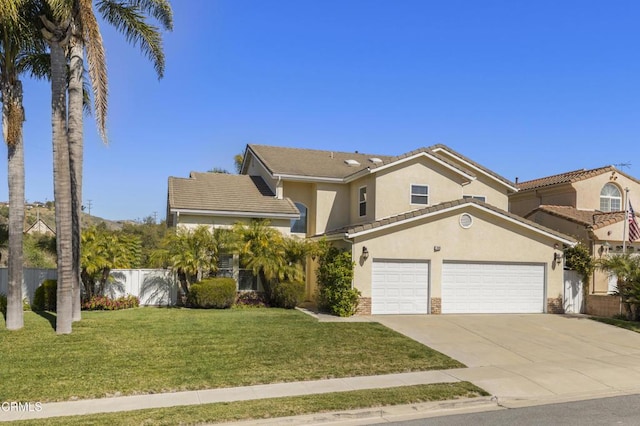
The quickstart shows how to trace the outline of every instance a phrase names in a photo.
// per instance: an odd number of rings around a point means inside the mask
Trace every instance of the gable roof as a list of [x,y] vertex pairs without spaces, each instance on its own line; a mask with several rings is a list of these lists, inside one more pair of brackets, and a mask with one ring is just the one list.
[[[276,177],[325,180],[339,182],[346,182],[367,173],[373,173],[420,156],[427,157],[469,180],[476,180],[476,171],[484,174],[513,190],[517,190],[513,183],[442,144],[421,148],[396,156],[373,154],[353,153],[334,151],[271,146],[249,144],[245,153],[245,167],[247,155],[250,151],[272,176]],[[351,159],[358,163],[348,164]]]
[[593,169],[581,169],[536,179],[522,182],[515,184],[520,191],[524,191],[546,187],[550,187],[564,184],[577,182],[609,172],[616,172],[636,182],[640,183],[637,179],[618,170],[615,166],[610,165]]
[[273,193],[260,176],[237,175],[218,173],[204,173],[192,172],[188,178],[169,177],[168,186],[168,202],[170,211],[193,212],[242,217],[268,217],[299,218],[299,212],[290,199],[276,199]]
[[460,199],[435,205],[393,216],[361,224],[341,228],[322,234],[325,236],[343,236],[347,238],[351,238],[395,226],[454,210],[458,210],[470,206],[477,208],[488,213],[502,218],[506,220],[557,240],[565,244],[572,245],[576,243],[574,239],[568,236],[540,225],[517,215],[508,212],[486,203],[475,199]]
[[50,227],[45,221],[39,218],[35,222],[24,231],[25,234],[38,233],[42,233],[54,235],[56,234],[55,230]]
[[537,212],[543,212],[595,230],[603,227],[623,221],[625,217],[625,211],[605,212],[590,210],[579,210],[572,206],[556,205],[542,205],[537,208],[524,217],[529,217]]

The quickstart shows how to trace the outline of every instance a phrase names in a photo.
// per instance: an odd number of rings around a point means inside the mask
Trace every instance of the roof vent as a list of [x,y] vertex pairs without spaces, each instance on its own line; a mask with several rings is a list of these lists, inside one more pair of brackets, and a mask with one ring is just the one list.
[[360,164],[359,162],[353,159],[346,159],[348,160],[344,160],[344,161],[348,166],[353,167],[359,166]]
[[373,158],[369,158],[369,161],[375,164],[379,164],[383,163],[383,160],[379,158],[375,157],[371,157]]

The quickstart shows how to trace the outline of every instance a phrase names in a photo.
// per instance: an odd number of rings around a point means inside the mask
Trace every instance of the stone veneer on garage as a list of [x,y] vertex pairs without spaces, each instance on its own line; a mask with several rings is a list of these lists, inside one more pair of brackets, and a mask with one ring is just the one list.
[[547,313],[552,314],[563,314],[564,312],[563,301],[562,297],[557,297],[559,298],[547,298]]
[[371,298],[367,297],[360,297],[359,299],[359,303],[356,315],[371,315]]

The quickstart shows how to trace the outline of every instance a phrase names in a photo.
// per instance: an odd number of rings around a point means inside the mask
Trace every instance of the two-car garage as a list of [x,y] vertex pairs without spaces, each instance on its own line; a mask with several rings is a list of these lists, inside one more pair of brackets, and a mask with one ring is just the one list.
[[[441,313],[540,313],[544,311],[545,299],[545,264],[530,264],[487,262],[453,262],[443,261],[442,266],[441,291]],[[373,260],[372,271],[371,314],[425,314],[429,312],[429,261],[393,260]]]

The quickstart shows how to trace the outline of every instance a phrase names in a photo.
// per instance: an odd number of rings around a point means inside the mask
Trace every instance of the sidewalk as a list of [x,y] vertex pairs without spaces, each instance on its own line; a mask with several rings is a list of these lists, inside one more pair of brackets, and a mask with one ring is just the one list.
[[[142,395],[47,403],[41,404],[41,410],[23,411],[14,410],[8,411],[0,410],[0,422],[30,419],[37,419],[64,416],[103,413],[145,409],[239,401],[349,391],[426,384],[459,382],[459,379],[447,373],[448,370],[429,371],[373,376],[354,377],[334,379],[260,385],[241,387]],[[491,399],[480,399],[485,402]]]

